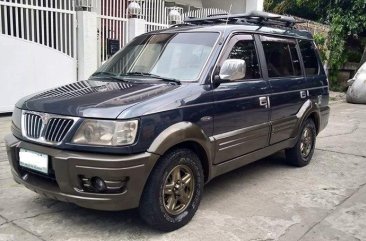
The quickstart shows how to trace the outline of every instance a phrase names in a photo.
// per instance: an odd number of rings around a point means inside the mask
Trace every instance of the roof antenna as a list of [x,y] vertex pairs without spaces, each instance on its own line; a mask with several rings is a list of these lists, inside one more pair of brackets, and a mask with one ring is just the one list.
[[229,17],[231,14],[232,5],[231,3],[229,10],[229,12],[227,16],[225,25],[223,35],[221,39],[220,44],[223,44],[227,28]]

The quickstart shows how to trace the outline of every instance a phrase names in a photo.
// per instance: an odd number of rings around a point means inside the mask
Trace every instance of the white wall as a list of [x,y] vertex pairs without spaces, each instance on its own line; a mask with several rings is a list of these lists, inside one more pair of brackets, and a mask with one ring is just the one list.
[[204,8],[217,8],[222,9],[228,11],[230,10],[230,7],[232,4],[231,13],[235,14],[238,13],[243,13],[248,12],[254,10],[263,11],[263,6],[264,0],[202,0],[202,4]]
[[42,45],[17,38],[0,34],[0,112],[10,112],[14,109],[14,104],[21,98],[32,93],[62,85],[71,82],[75,82],[77,77],[76,60],[60,52]]
[[[236,13],[244,13],[246,8],[246,2],[252,0],[202,0],[202,4],[204,8],[217,8],[222,9],[228,11],[230,10],[230,7],[232,4],[231,13],[235,14]],[[253,0],[251,1],[255,1],[257,0]]]
[[247,12],[255,10],[259,11],[263,11],[264,7],[263,4],[264,6],[264,0],[246,0],[246,12]]

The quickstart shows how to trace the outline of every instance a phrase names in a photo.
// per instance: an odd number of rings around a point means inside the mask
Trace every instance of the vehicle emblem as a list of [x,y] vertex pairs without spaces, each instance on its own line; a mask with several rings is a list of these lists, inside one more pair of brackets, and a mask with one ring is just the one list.
[[49,114],[43,113],[41,114],[40,112],[39,114],[41,118],[42,122],[43,125],[47,124],[47,123],[50,118]]

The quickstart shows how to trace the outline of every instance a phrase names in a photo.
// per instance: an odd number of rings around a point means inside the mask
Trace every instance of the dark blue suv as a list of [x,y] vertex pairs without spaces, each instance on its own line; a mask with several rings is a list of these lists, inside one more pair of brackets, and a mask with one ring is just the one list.
[[295,29],[295,19],[264,13],[253,12],[249,14],[212,16],[204,19],[187,19],[184,24],[139,36],[114,56],[87,80],[78,82],[29,96],[19,101],[13,113],[12,134],[6,137],[6,145],[14,179],[28,188],[47,197],[94,209],[107,210],[121,210],[139,207],[140,214],[146,222],[156,228],[167,231],[176,229],[186,224],[193,216],[199,205],[205,184],[215,177],[284,149],[288,162],[299,167],[307,165],[311,160],[314,150],[316,137],[327,125],[329,114],[328,100],[329,96],[328,81],[311,34]]

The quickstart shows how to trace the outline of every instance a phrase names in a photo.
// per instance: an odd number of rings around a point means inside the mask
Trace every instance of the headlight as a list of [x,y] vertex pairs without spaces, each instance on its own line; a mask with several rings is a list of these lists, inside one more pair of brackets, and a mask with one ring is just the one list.
[[127,145],[131,144],[135,141],[138,125],[138,120],[126,121],[117,121],[95,120],[84,120],[74,136],[72,142],[78,144],[96,145],[115,146]]

